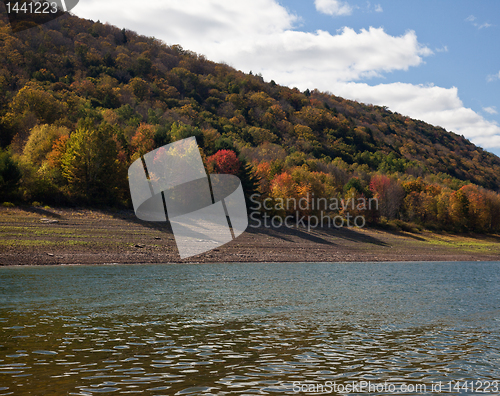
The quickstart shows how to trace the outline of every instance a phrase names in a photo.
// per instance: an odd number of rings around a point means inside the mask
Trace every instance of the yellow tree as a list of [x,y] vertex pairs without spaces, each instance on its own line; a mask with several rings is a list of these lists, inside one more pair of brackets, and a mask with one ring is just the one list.
[[24,160],[36,166],[41,166],[42,162],[46,160],[47,156],[52,150],[54,142],[62,136],[69,135],[69,129],[62,127],[58,127],[54,125],[48,125],[37,125],[32,130],[23,151],[23,160]]

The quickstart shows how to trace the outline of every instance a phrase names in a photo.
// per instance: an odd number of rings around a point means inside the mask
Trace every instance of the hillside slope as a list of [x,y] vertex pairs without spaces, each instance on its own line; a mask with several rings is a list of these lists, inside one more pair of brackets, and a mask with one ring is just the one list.
[[[169,46],[154,38],[146,37],[102,23],[84,20],[68,14],[45,25],[15,34],[11,33],[4,17],[0,27],[0,146],[11,148],[22,172],[20,192],[11,187],[11,195],[20,199],[62,202],[82,199],[90,201],[101,195],[127,201],[126,168],[133,159],[156,147],[187,136],[197,136],[209,169],[221,171],[221,150],[235,151],[239,156],[239,176],[246,180],[249,189],[273,196],[281,183],[287,184],[285,175],[289,174],[297,195],[314,190],[317,177],[324,187],[332,176],[331,189],[320,187],[318,194],[342,194],[351,188],[364,195],[383,196],[372,179],[374,175],[386,175],[404,191],[394,210],[387,209],[382,215],[388,218],[401,218],[409,221],[446,223],[452,212],[438,220],[438,209],[433,209],[434,216],[421,215],[407,205],[435,205],[419,198],[410,203],[402,201],[413,193],[426,194],[434,199],[445,191],[449,196],[443,204],[452,209],[451,196],[470,183],[495,191],[500,190],[500,158],[474,145],[461,136],[390,111],[386,108],[358,103],[315,90],[302,92],[263,80],[261,76],[243,73],[223,64],[214,63],[177,45]],[[114,181],[101,174],[90,181],[75,158],[75,146],[93,143],[87,139],[94,139],[98,147],[113,147],[98,154],[113,159],[106,165],[115,171]],[[468,200],[459,210],[469,211],[474,194],[488,192],[475,188],[462,191]],[[257,174],[262,181],[257,187],[251,174]],[[489,223],[497,223],[489,206]]]

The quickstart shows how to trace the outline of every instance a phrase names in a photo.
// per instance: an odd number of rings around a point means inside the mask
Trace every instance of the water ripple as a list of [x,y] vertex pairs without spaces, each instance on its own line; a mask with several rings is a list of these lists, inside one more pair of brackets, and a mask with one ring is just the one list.
[[[158,300],[158,307],[152,307],[142,298],[144,285],[134,281],[120,293],[88,298],[81,289],[59,296],[60,289],[46,284],[65,277],[58,271],[58,278],[43,277],[28,285],[35,295],[38,286],[40,295],[31,301],[19,300],[16,294],[5,297],[0,313],[2,326],[0,330],[0,396],[49,388],[53,395],[84,395],[138,393],[153,395],[208,395],[293,393],[293,381],[316,383],[334,381],[342,385],[354,381],[396,381],[414,384],[456,380],[497,380],[500,370],[499,311],[497,301],[498,283],[482,281],[494,277],[492,270],[500,267],[455,267],[455,276],[447,265],[428,267],[426,279],[412,277],[408,268],[376,266],[369,267],[370,277],[359,277],[360,266],[319,265],[315,267],[297,264],[289,267],[274,266],[271,272],[265,266],[197,266],[198,276],[192,267],[124,267],[121,275],[96,267],[66,271],[66,283],[74,285],[74,276],[86,277],[86,289],[93,293],[104,281],[107,288],[117,288],[108,279],[111,273],[123,284],[128,279],[141,279],[150,290],[149,298],[159,289],[167,300]],[[1,285],[6,282],[23,287],[9,271],[0,271]],[[216,276],[203,277],[199,274],[207,271],[232,281],[223,285]],[[177,297],[168,293],[172,288],[181,293]],[[475,284],[465,276],[473,272]],[[172,272],[182,277],[172,281]],[[300,288],[293,279],[302,279]]]

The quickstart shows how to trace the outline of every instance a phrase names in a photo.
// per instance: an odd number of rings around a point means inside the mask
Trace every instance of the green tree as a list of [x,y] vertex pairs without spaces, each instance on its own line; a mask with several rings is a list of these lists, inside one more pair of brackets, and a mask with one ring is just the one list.
[[88,122],[84,122],[70,137],[66,146],[66,151],[61,159],[62,173],[69,186],[70,192],[76,197],[92,203],[110,203],[116,200],[121,171],[117,157],[118,152],[116,143],[113,137],[113,129],[109,124],[103,123],[98,127],[94,127]]
[[353,187],[358,193],[367,195],[367,191],[366,190],[363,186],[359,178],[355,177],[353,177],[344,185],[343,189],[345,193],[349,192]]
[[0,197],[3,199],[9,199],[16,189],[17,188],[22,175],[17,163],[13,160],[11,151],[0,149]]
[[197,142],[200,147],[204,147],[204,137],[202,132],[199,128],[188,125],[181,122],[174,122],[171,127],[170,134],[172,141],[176,141],[184,139],[195,136]]

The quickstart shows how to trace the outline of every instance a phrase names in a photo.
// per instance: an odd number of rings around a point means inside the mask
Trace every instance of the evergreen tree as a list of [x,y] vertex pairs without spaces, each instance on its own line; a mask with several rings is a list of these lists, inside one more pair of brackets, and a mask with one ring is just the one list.
[[247,206],[249,208],[252,204],[250,198],[253,194],[258,193],[259,183],[260,185],[260,180],[258,176],[254,172],[251,165],[244,160],[240,158],[241,164],[240,169],[237,175],[241,181]]

